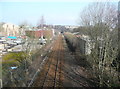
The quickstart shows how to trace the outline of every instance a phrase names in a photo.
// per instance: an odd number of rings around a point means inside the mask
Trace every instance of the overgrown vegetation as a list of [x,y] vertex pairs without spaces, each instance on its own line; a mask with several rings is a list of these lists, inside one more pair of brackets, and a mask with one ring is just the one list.
[[[26,43],[26,45],[25,43],[22,47],[26,50],[23,52],[15,52],[7,53],[7,54],[3,56],[2,61],[3,59],[2,66],[3,82],[3,86],[8,87],[14,87],[18,86],[16,87],[26,86],[28,80],[27,77],[28,79],[27,75],[29,66],[30,66],[36,57],[36,53],[40,50],[40,46],[36,43],[38,42],[32,42],[35,40],[31,39],[28,39]],[[17,67],[17,69],[11,69],[11,67]],[[7,77],[10,76],[9,78]]]
[[81,23],[84,27],[84,29],[82,28],[77,29],[78,32],[79,30],[83,32],[82,34],[88,35],[90,39],[92,44],[90,45],[93,46],[94,44],[94,48],[91,49],[91,53],[92,54],[88,55],[87,60],[90,64],[92,66],[93,72],[93,73],[96,77],[97,80],[98,78],[99,85],[97,86],[108,86],[106,87],[120,86],[120,75],[118,70],[120,69],[120,63],[118,57],[118,37],[117,32],[118,34],[117,27],[117,11],[115,6],[110,3],[102,2],[98,2],[91,4],[86,8],[81,13],[80,21]]
[[74,55],[75,59],[77,62],[77,64],[85,68],[86,68],[90,67],[89,63],[87,61],[87,55],[84,54],[86,53],[82,52],[86,50],[85,49],[81,47],[84,47],[86,45],[82,44],[83,39],[82,41],[82,38],[81,40],[76,37],[76,36],[69,32],[65,32],[67,33],[64,33],[65,39],[68,47],[71,53],[72,52]]
[[[90,45],[94,48],[89,49],[91,50],[91,53],[88,55],[84,57],[80,55],[80,57],[83,57],[83,59],[85,58],[92,69],[91,70],[97,81],[96,85],[97,83],[98,85],[96,86],[104,87],[102,86],[113,87],[120,86],[120,61],[118,58],[119,54],[118,53],[118,41],[117,18],[117,10],[115,6],[113,4],[104,2],[97,2],[91,4],[87,7],[81,12],[80,21],[80,22],[82,25],[82,26],[73,30],[73,32],[79,32],[78,35],[83,35],[88,36],[90,40]],[[71,35],[72,36],[68,36],[69,41],[73,44],[77,44],[78,42],[75,43],[75,38]],[[72,40],[73,38],[74,40],[74,41]]]
[[[45,48],[48,43],[45,45],[44,45],[41,47],[40,43],[39,45],[36,39],[28,38],[26,43],[22,46],[25,51],[23,52],[15,52],[7,53],[7,54],[3,56],[2,71],[3,77],[2,75],[3,81],[3,86],[6,87],[22,87],[20,86],[24,87],[28,86],[27,83],[28,85],[31,79],[34,75],[34,74],[37,70],[39,66],[38,59],[39,61],[42,53],[43,57],[46,53],[47,52],[43,52]],[[16,69],[12,69],[11,67],[17,67]],[[10,76],[9,78],[7,77]]]
[[65,39],[68,45],[68,47],[71,52],[75,52],[76,51],[76,47],[77,41],[76,37],[72,34],[68,32],[67,32],[64,34],[65,38]]

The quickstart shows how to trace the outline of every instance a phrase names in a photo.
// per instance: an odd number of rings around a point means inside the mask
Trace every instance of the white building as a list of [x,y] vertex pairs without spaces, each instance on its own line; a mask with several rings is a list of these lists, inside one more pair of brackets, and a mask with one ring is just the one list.
[[20,34],[20,30],[18,25],[16,25],[9,23],[5,23],[4,25],[3,23],[3,28],[2,35],[5,36],[19,36]]
[[65,25],[65,27],[71,30],[71,32],[74,28],[78,28],[80,26],[70,25]]
[[81,35],[81,39],[82,39],[86,41],[85,46],[85,54],[87,55],[91,53],[91,49],[94,48],[94,44],[91,42],[90,37],[85,35]]

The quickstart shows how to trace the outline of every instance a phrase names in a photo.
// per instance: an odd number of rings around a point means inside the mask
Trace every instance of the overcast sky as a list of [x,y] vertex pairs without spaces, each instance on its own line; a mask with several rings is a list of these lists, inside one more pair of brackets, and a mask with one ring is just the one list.
[[[5,0],[1,0],[0,3],[0,22],[7,22],[19,25],[21,23],[25,21],[31,24],[36,25],[40,19],[43,14],[45,19],[46,24],[52,24],[69,25],[78,25],[78,21],[79,15],[82,9],[86,7],[89,3],[93,3],[91,1],[87,2],[86,0],[82,1],[76,0],[73,1],[73,0],[56,0],[57,1],[53,0],[39,0],[41,1],[35,0]],[[91,0],[93,1],[95,0]],[[113,1],[115,0],[111,0]]]

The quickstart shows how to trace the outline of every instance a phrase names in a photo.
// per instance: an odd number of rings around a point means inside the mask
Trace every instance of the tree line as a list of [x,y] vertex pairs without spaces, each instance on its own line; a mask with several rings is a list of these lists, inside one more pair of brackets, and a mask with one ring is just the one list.
[[80,27],[73,30],[73,32],[79,32],[79,34],[83,34],[88,35],[91,41],[93,48],[91,48],[91,54],[87,56],[87,60],[90,64],[92,68],[92,71],[95,76],[98,80],[98,86],[109,86],[107,87],[116,86],[120,86],[119,84],[120,82],[120,61],[118,51],[118,20],[117,16],[118,14],[117,5],[116,7],[113,3],[107,2],[95,2],[91,4],[90,4],[81,12],[79,21],[81,26]]

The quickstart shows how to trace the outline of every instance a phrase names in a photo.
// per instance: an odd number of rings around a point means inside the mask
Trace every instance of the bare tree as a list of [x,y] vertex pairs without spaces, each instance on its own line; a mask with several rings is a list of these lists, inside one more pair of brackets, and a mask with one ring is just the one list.
[[[82,25],[86,27],[86,29],[90,29],[88,30],[87,30],[92,44],[90,45],[93,46],[94,44],[94,48],[91,49],[91,54],[89,56],[88,60],[90,63],[93,69],[95,74],[99,80],[100,87],[101,86],[105,85],[108,86],[112,86],[112,84],[114,80],[117,81],[117,79],[113,79],[116,74],[115,70],[110,66],[112,65],[114,60],[116,60],[118,54],[118,50],[117,35],[114,35],[113,37],[113,32],[116,32],[117,34],[117,31],[114,31],[117,23],[117,11],[115,6],[108,2],[96,2],[91,4],[86,8],[84,10],[81,14],[80,18],[81,22]],[[114,42],[114,39],[116,39],[116,43],[112,43]],[[110,78],[108,77],[113,76]],[[108,74],[110,75],[107,75]]]

